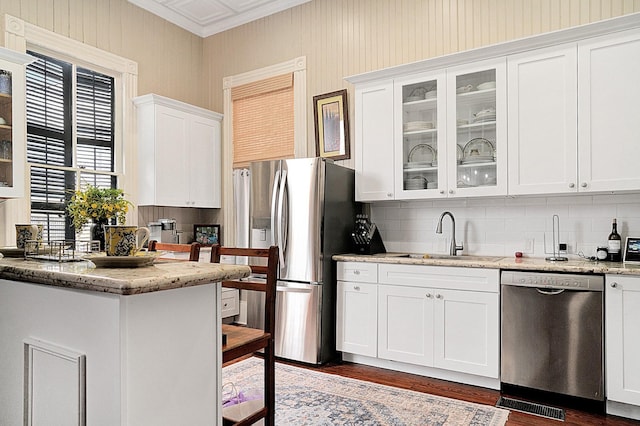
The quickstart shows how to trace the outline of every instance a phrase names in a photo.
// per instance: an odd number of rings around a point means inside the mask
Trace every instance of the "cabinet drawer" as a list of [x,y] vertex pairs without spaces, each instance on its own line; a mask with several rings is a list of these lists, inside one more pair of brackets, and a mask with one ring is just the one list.
[[378,278],[378,264],[374,263],[354,262],[337,262],[337,280],[344,281],[377,283]]
[[222,288],[221,307],[221,313],[222,318],[226,318],[232,316],[239,315],[239,292],[237,289],[227,288],[229,289]]
[[498,293],[499,289],[499,269],[493,269],[415,265],[379,264],[379,283],[424,287],[435,287],[445,289],[478,291]]

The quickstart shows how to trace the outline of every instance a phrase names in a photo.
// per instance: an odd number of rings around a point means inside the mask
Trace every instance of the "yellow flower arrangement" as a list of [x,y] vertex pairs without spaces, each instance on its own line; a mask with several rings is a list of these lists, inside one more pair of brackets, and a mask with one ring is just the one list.
[[121,189],[107,188],[100,188],[89,185],[85,190],[75,190],[67,207],[67,210],[78,233],[86,223],[104,221],[112,218],[116,218],[118,224],[125,224],[127,212],[131,203],[124,199],[124,194]]

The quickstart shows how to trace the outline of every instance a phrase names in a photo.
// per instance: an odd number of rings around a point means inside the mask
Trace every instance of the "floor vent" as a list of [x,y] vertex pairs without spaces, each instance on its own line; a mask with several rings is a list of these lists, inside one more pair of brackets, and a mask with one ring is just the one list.
[[522,412],[560,421],[565,421],[565,413],[563,409],[548,406],[540,404],[503,397],[501,396],[495,406]]

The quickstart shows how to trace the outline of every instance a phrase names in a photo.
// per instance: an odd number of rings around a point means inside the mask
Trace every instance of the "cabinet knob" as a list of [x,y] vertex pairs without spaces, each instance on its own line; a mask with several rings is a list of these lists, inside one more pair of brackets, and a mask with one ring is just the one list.
[[449,194],[453,194],[454,193],[453,189],[451,189],[447,192],[449,192]]
[[431,293],[427,293],[426,296],[428,298],[432,298],[433,297]]
[[353,273],[355,275],[360,275],[360,271],[358,270],[354,270]]
[[436,297],[437,299],[441,299],[444,297],[440,294],[437,294]]
[[354,286],[353,288],[355,289],[353,290],[360,291],[360,287],[358,286]]
[[393,194],[391,193],[387,193],[387,197],[390,198],[394,197],[393,196]]
[[575,184],[573,183],[569,183],[569,188],[574,188],[575,186]]
[[441,194],[445,194],[445,190],[440,190],[439,193]]
[[581,187],[584,188],[588,187],[587,186],[587,184],[588,183],[585,182],[581,183]]
[[618,287],[618,283],[614,282],[609,285],[613,288],[617,288]]

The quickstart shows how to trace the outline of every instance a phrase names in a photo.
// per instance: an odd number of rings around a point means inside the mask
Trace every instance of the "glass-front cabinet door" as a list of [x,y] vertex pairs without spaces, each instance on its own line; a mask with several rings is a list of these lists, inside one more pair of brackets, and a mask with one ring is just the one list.
[[25,166],[25,140],[26,136],[25,121],[25,64],[29,63],[33,58],[4,48],[0,48],[0,198],[14,198],[24,196]]
[[395,187],[396,199],[440,197],[439,193],[446,185],[446,129],[445,72],[430,74],[426,74],[395,82],[395,113],[394,122],[396,139],[395,146]]
[[502,195],[507,194],[506,139],[506,62],[503,58],[495,61],[485,61],[447,70],[447,127],[449,131],[448,146],[448,183],[447,196]]

